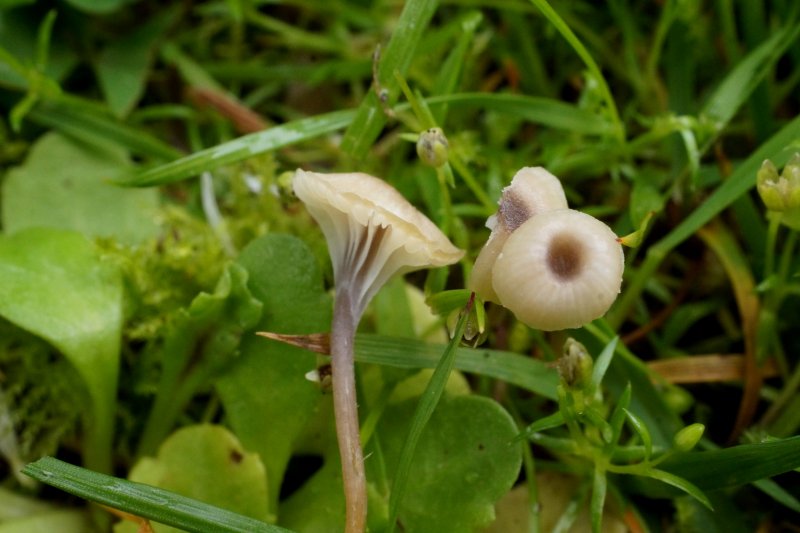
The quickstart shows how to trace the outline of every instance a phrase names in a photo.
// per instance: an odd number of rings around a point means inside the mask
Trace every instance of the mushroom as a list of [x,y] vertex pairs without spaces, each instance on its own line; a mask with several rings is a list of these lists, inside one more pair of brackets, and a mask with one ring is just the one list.
[[515,174],[510,185],[503,189],[497,214],[490,217],[486,225],[492,230],[489,239],[477,258],[472,271],[469,287],[487,301],[500,302],[492,286],[492,268],[508,237],[527,220],[540,213],[555,209],[567,209],[567,201],[561,184],[557,177],[541,167],[524,167]]
[[298,170],[293,179],[294,191],[320,226],[326,238],[334,269],[335,299],[330,341],[334,410],[346,501],[346,533],[364,532],[366,525],[367,503],[366,481],[359,432],[354,370],[353,342],[357,325],[366,306],[382,285],[393,275],[423,268],[443,266],[457,262],[463,255],[434,224],[414,207],[396,190],[380,179],[361,173],[323,174]]
[[624,256],[618,238],[607,225],[587,214],[569,209],[560,209],[542,213],[531,218],[516,229],[507,239],[492,268],[491,275],[493,289],[500,303],[514,313],[519,320],[534,328],[548,331],[579,327],[603,315],[616,298],[620,290],[624,265]]

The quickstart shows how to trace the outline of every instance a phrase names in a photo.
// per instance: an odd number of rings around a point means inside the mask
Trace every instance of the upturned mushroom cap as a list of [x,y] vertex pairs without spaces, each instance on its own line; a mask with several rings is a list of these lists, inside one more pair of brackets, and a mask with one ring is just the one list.
[[591,216],[574,210],[562,209],[539,214],[528,220],[509,236],[492,269],[492,285],[501,303],[515,314],[519,320],[534,328],[548,331],[579,327],[603,315],[615,300],[620,290],[624,265],[624,255],[616,236],[608,226]]
[[336,285],[350,285],[361,304],[365,305],[374,294],[392,275],[423,268],[443,266],[457,262],[463,255],[435,225],[412,205],[395,189],[381,179],[362,173],[321,174],[298,169],[293,179],[294,191],[320,226],[327,240],[333,264]]
[[567,201],[559,179],[542,167],[524,167],[515,174],[509,186],[503,189],[497,214],[487,219],[487,225],[492,231],[488,241],[478,256],[474,265],[469,284],[469,288],[481,296],[484,300],[499,302],[492,285],[492,268],[506,240],[515,230],[532,217],[551,210],[567,208]]

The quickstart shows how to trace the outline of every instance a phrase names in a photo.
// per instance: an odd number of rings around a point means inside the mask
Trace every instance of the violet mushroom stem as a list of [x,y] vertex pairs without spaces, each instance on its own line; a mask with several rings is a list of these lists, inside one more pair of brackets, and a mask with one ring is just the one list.
[[345,493],[346,533],[362,533],[366,528],[367,498],[365,470],[359,434],[359,425],[355,384],[353,345],[356,328],[364,309],[374,295],[391,276],[423,268],[452,264],[463,256],[463,251],[455,248],[441,231],[392,187],[379,179],[362,173],[322,174],[298,170],[293,180],[294,190],[325,234],[333,264],[336,293],[330,342],[334,409]]
[[354,362],[354,337],[360,317],[354,308],[352,295],[349,287],[336,290],[330,340],[331,360],[331,374],[337,437],[342,465],[344,490],[346,497],[346,532],[361,532],[365,530],[367,510],[367,497],[366,476],[360,437]]

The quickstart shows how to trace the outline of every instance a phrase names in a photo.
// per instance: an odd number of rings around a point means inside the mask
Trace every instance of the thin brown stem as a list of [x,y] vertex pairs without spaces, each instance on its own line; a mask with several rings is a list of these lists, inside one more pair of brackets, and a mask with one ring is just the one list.
[[364,468],[363,454],[359,437],[359,423],[355,382],[353,342],[360,313],[352,301],[352,296],[348,287],[344,287],[337,290],[330,341],[334,408],[337,436],[341,459],[346,508],[346,533],[364,533],[366,526],[367,504],[366,477]]

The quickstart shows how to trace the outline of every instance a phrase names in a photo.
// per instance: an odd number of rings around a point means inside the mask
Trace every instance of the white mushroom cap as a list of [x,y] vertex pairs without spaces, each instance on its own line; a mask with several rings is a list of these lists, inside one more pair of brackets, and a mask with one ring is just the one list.
[[497,214],[487,219],[487,225],[492,231],[489,239],[477,258],[470,278],[469,287],[485,300],[498,302],[499,300],[492,286],[491,277],[492,268],[506,240],[515,230],[532,217],[551,210],[567,208],[567,201],[559,179],[542,167],[524,167],[515,174],[509,186],[503,189]]
[[501,303],[515,314],[519,320],[534,328],[548,331],[579,327],[603,315],[615,300],[620,290],[624,265],[624,257],[621,246],[612,230],[602,222],[589,215],[569,209],[544,212],[531,218],[509,236],[492,269],[492,285]]
[[349,286],[361,311],[377,290],[393,275],[423,268],[443,266],[457,262],[463,255],[433,223],[413,206],[395,189],[381,179],[362,173],[321,174],[298,169],[293,179],[294,191],[320,226],[327,240],[333,264],[335,281],[339,290],[344,285]]

